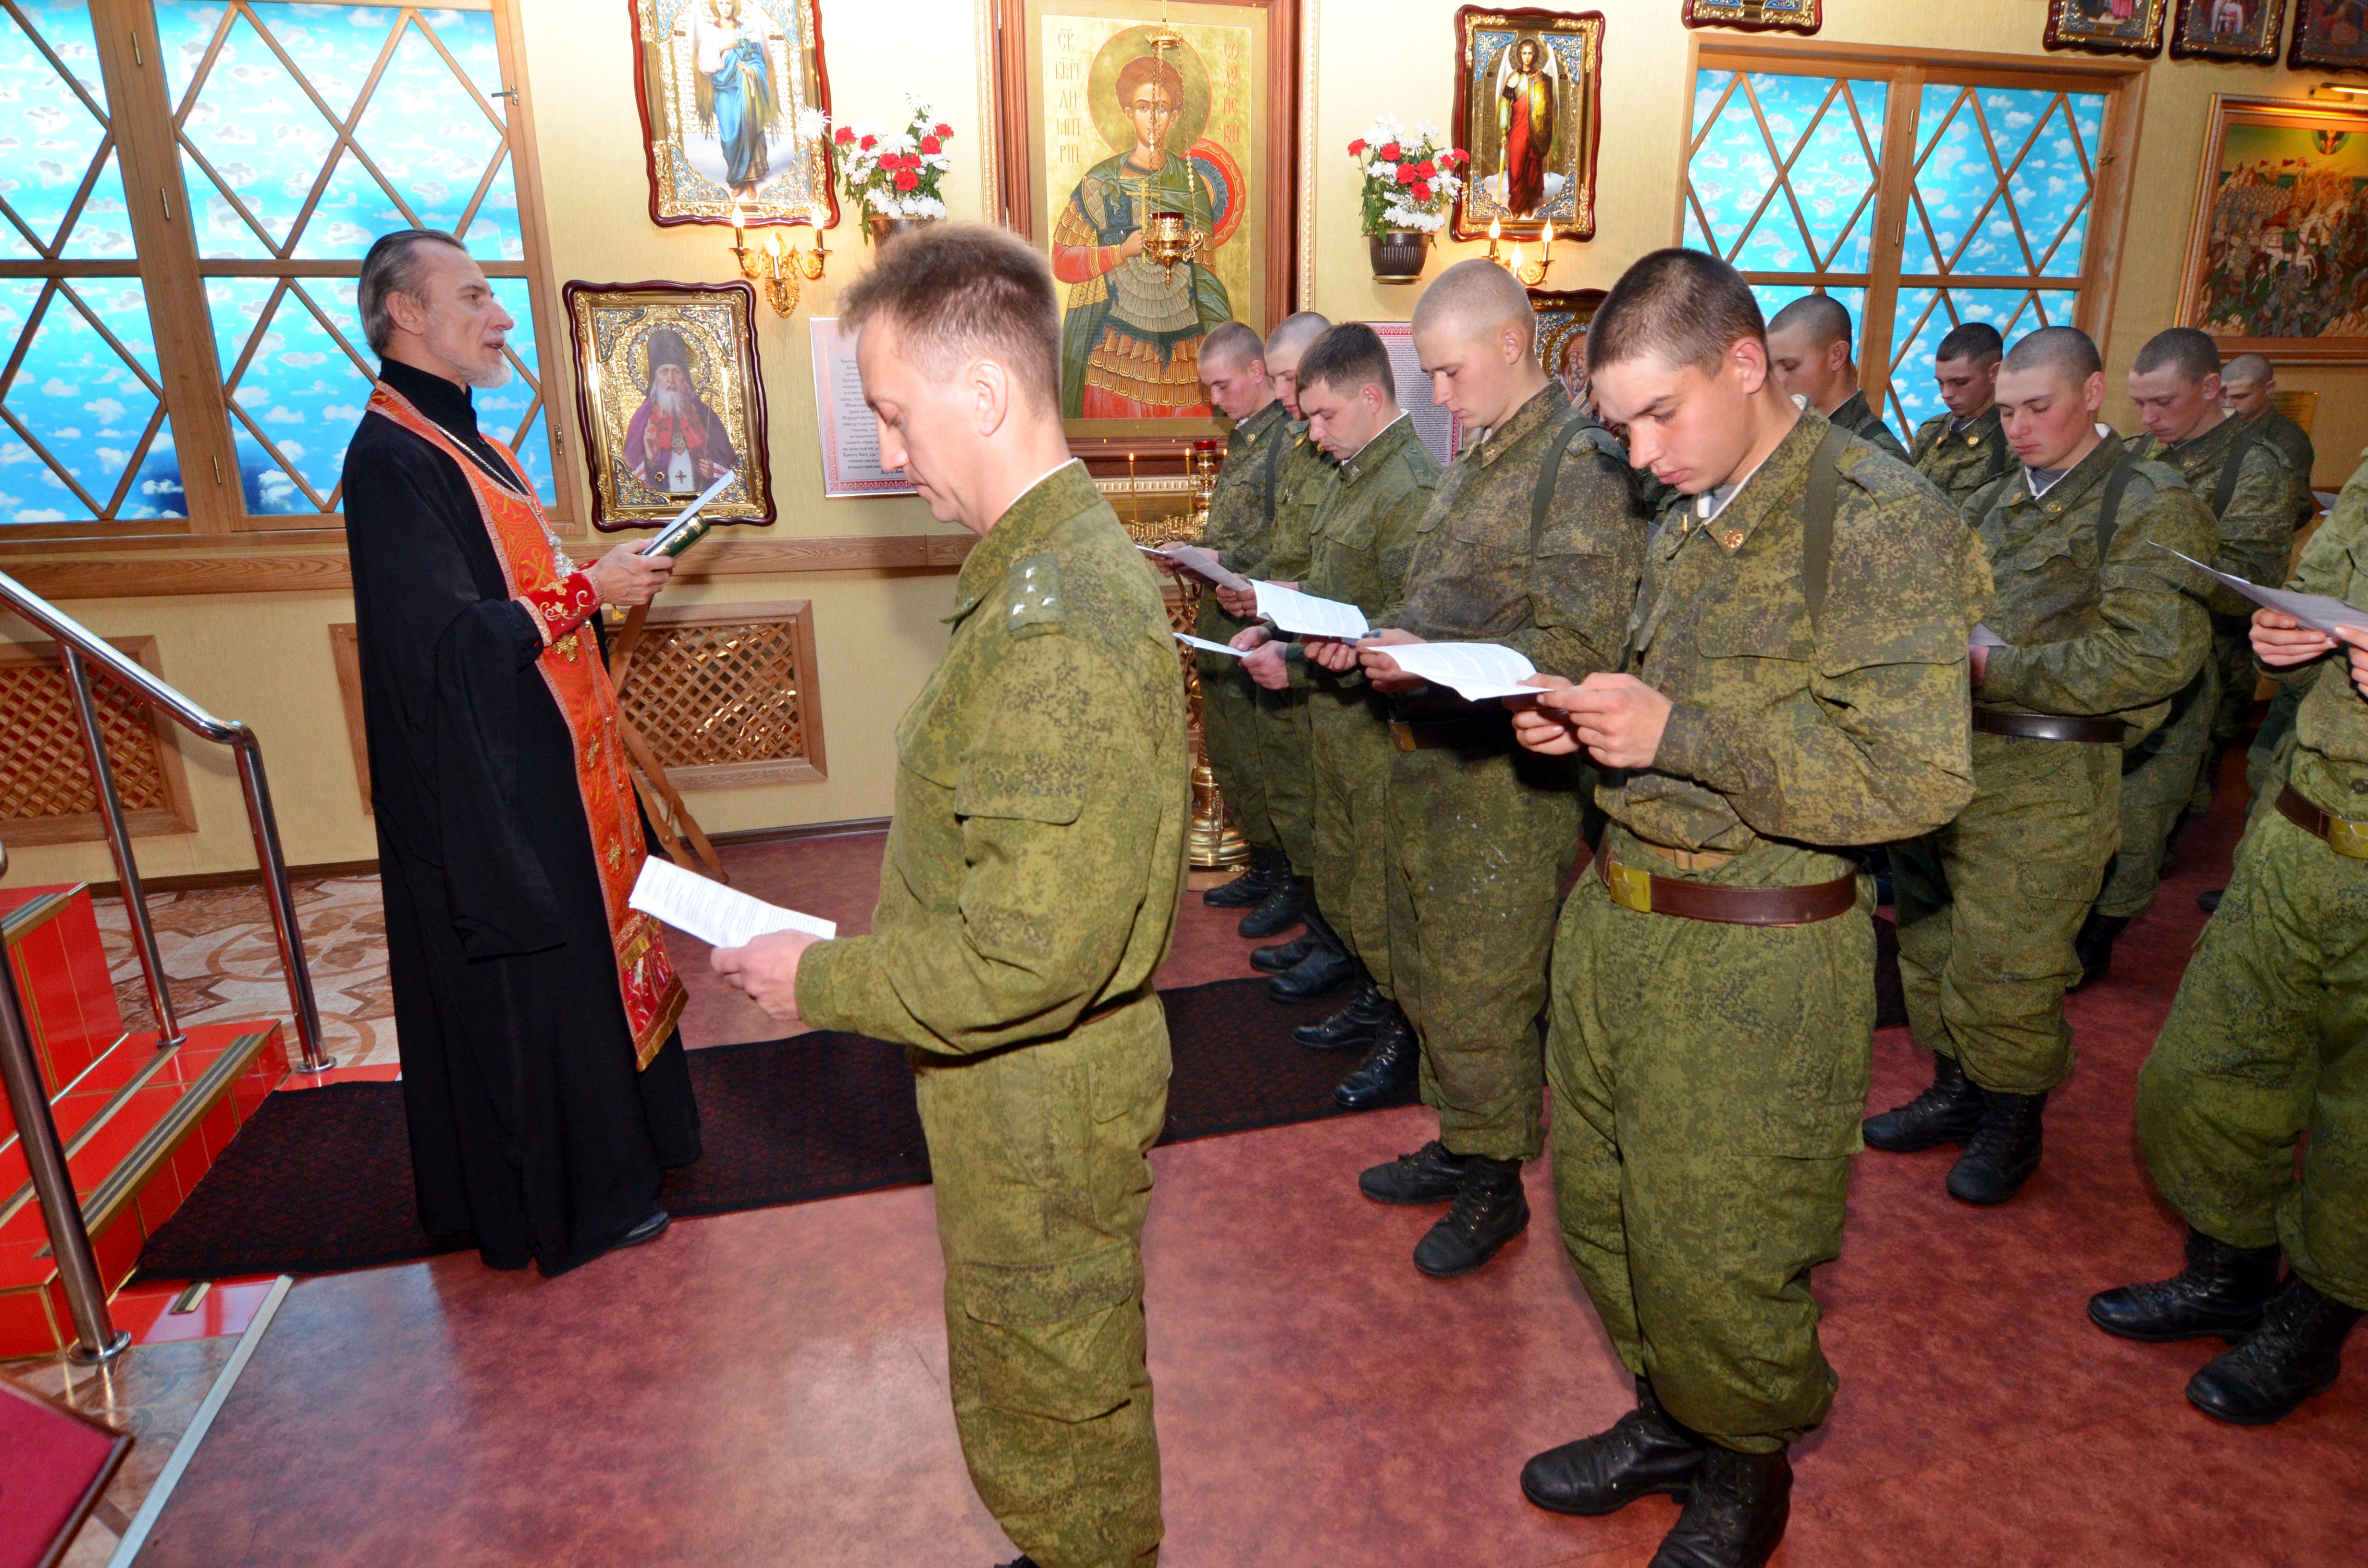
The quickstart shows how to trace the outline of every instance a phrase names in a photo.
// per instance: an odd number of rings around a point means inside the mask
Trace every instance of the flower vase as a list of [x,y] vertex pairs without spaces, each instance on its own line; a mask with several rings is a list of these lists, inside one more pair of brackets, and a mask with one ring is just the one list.
[[936,220],[927,218],[909,218],[873,213],[864,220],[875,252],[899,234],[923,228]]
[[1430,238],[1427,232],[1393,230],[1368,236],[1373,279],[1382,282],[1417,282],[1426,263]]

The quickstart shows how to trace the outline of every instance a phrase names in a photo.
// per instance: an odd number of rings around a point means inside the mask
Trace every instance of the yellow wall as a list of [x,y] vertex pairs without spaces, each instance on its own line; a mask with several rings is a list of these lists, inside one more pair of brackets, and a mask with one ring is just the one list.
[[[256,725],[270,763],[290,858],[300,863],[369,858],[375,846],[355,788],[324,626],[351,618],[342,594],[75,602],[66,608],[103,633],[156,635],[166,677],[221,713]],[[730,274],[723,229],[651,225],[622,7],[575,0],[519,0],[555,280],[720,279]],[[712,831],[883,815],[891,807],[893,724],[940,646],[952,579],[940,574],[819,574],[723,578],[675,590],[667,604],[805,597],[814,604],[830,778],[814,783],[699,793],[692,803]],[[1313,49],[1314,306],[1337,318],[1404,319],[1417,289],[1374,283],[1356,226],[1356,184],[1344,147],[1381,111],[1445,123],[1451,108],[1453,0],[1302,0]],[[1672,240],[1691,51],[1696,38],[1739,41],[1742,34],[1691,34],[1678,25],[1679,0],[1594,0],[1608,17],[1598,237],[1557,247],[1554,287],[1609,286],[1633,256]],[[991,0],[822,0],[835,105],[843,119],[896,119],[907,85],[927,92],[962,136],[947,194],[955,216],[980,216],[990,145],[985,72]],[[2151,67],[2126,246],[2107,342],[2112,384],[2146,337],[2171,322],[2211,94],[2303,97],[2317,75],[2164,60]],[[830,313],[833,290],[870,258],[850,223],[832,233],[832,278],[810,287],[795,318],[759,311],[780,535],[905,534],[935,527],[916,501],[822,499],[804,317]],[[2045,0],[1827,0],[1824,40],[2039,56]],[[201,832],[139,841],[143,868],[154,876],[214,871],[253,864],[228,761],[195,742],[185,748]],[[2338,484],[2368,438],[2368,369],[2290,368],[2281,384],[2318,390],[2319,485]],[[19,848],[14,882],[111,876],[102,846]],[[1477,247],[1440,246],[1433,270]],[[544,330],[564,334],[553,297]],[[2108,416],[2132,422],[2119,395]]]

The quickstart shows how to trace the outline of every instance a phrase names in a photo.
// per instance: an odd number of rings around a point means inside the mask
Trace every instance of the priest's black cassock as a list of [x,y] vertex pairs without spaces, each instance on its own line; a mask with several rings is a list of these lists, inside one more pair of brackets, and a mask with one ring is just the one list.
[[[699,1120],[675,1018],[682,994],[647,918],[622,911],[620,895],[645,852],[644,828],[614,743],[587,684],[603,661],[588,582],[552,561],[529,493],[507,454],[480,435],[465,387],[391,360],[346,456],[344,492],[394,1012],[421,1222],[432,1235],[472,1232],[488,1266],[560,1272],[597,1256],[657,1210],[662,1171],[699,1156]],[[513,591],[538,553],[545,592]],[[502,517],[515,544],[532,522],[533,548],[498,547]]]

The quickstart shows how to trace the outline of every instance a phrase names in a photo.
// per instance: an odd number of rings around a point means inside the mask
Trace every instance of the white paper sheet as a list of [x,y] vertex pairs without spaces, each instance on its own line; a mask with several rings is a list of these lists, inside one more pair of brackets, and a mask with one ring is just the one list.
[[716,947],[740,947],[759,936],[780,931],[796,931],[825,939],[836,937],[836,923],[774,906],[654,856],[646,860],[629,900],[630,906]]
[[2213,569],[2176,551],[2157,545],[2252,601],[2293,617],[2304,627],[2331,635],[2339,627],[2368,631],[2368,612],[2338,598],[2264,587]]
[[1436,642],[1388,646],[1385,650],[1403,670],[1437,686],[1443,686],[1474,701],[1514,696],[1535,695],[1539,688],[1520,684],[1523,678],[1537,673],[1531,662],[1512,649],[1495,644],[1474,642]]
[[1313,596],[1259,580],[1254,584],[1258,615],[1286,632],[1352,640],[1368,635],[1371,629],[1361,610],[1355,605]]
[[1974,647],[2000,647],[2009,646],[2006,641],[1985,623],[1978,623],[1972,629],[1969,638],[1969,646]]
[[1240,651],[1233,648],[1228,644],[1178,632],[1174,634],[1178,641],[1191,647],[1238,658],[1245,656]]
[[1247,591],[1250,586],[1250,580],[1224,567],[1213,554],[1198,547],[1181,543],[1172,543],[1156,548],[1137,545],[1144,553],[1160,556],[1172,561],[1207,580],[1237,591]]

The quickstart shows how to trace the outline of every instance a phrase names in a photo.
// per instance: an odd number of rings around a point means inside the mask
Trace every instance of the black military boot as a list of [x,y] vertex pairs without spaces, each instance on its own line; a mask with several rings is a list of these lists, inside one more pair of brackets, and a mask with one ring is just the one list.
[[2001,1204],[2014,1197],[2041,1163],[2045,1095],[2016,1095],[1980,1090],[1986,1103],[1982,1119],[1946,1178],[1948,1195],[1968,1204],[1986,1206]]
[[1321,940],[1311,926],[1299,937],[1289,942],[1253,949],[1248,957],[1252,969],[1270,974],[1285,972],[1300,964],[1318,949]]
[[1370,1044],[1382,1020],[1389,1014],[1390,1004],[1371,978],[1361,979],[1345,1006],[1317,1023],[1295,1027],[1292,1038],[1304,1048],[1322,1051],[1338,1051]]
[[1637,1406],[1604,1432],[1538,1453],[1524,1465],[1520,1477],[1521,1493],[1534,1506],[1568,1516],[1597,1517],[1612,1513],[1645,1495],[1665,1493],[1683,1500],[1703,1461],[1705,1444],[1661,1408],[1647,1378],[1636,1379]]
[[2198,894],[2196,902],[2199,909],[2207,914],[2215,914],[2221,904],[2226,892],[2225,888],[2206,891]]
[[1708,1443],[1679,1520],[1648,1563],[1648,1568],[1763,1568],[1782,1540],[1789,1517],[1793,1473],[1787,1451],[1749,1455]]
[[2282,1250],[2276,1244],[2240,1250],[2191,1227],[2186,1243],[2186,1267],[2174,1278],[2159,1282],[2139,1283],[2103,1291],[2091,1298],[2087,1312],[2096,1326],[2122,1337],[2146,1342],[2164,1342],[2216,1336],[2234,1345],[2260,1324],[2263,1307],[2276,1290]]
[[1032,1558],[1024,1555],[1009,1563],[999,1565],[999,1568],[1038,1568]]
[[1203,892],[1203,905],[1217,908],[1250,908],[1261,903],[1273,890],[1280,876],[1288,876],[1288,862],[1280,847],[1252,847],[1248,869],[1231,881]]
[[2081,979],[2066,989],[2078,992],[2104,978],[2109,973],[2114,942],[2131,922],[2129,917],[2102,915],[2092,909],[2075,938],[2075,952],[2081,968]]
[[1485,1266],[1504,1244],[1525,1230],[1531,1216],[1520,1175],[1520,1162],[1470,1155],[1452,1208],[1416,1245],[1413,1256],[1417,1267],[1430,1278],[1448,1278],[1466,1275]]
[[1318,997],[1358,977],[1360,967],[1312,904],[1304,915],[1311,931],[1317,937],[1315,948],[1292,970],[1275,976],[1268,983],[1268,995],[1278,1003],[1295,1003]]
[[1417,1151],[1367,1169],[1360,1175],[1359,1187],[1363,1195],[1381,1202],[1407,1206],[1419,1206],[1450,1201],[1457,1196],[1470,1164],[1468,1157],[1452,1154],[1439,1140],[1431,1140]]
[[1413,1028],[1395,1006],[1379,1026],[1365,1057],[1334,1090],[1335,1102],[1349,1109],[1360,1111],[1395,1103],[1411,1093],[1418,1081],[1419,1048]]
[[2318,1291],[2297,1276],[2290,1276],[2264,1309],[2260,1326],[2235,1347],[2202,1368],[2190,1381],[2186,1394],[2192,1404],[2218,1420],[2243,1426],[2265,1426],[2283,1418],[2306,1401],[2332,1388],[2340,1372],[2340,1346],[2362,1312]]
[[1263,938],[1277,936],[1301,923],[1310,904],[1312,879],[1288,873],[1287,867],[1263,900],[1237,924],[1237,933],[1245,938]]
[[1921,1151],[1943,1143],[1964,1144],[1980,1125],[1984,1106],[1981,1090],[1969,1081],[1956,1059],[1936,1053],[1933,1085],[1907,1104],[1868,1119],[1861,1125],[1865,1143],[1883,1151],[1905,1153]]

